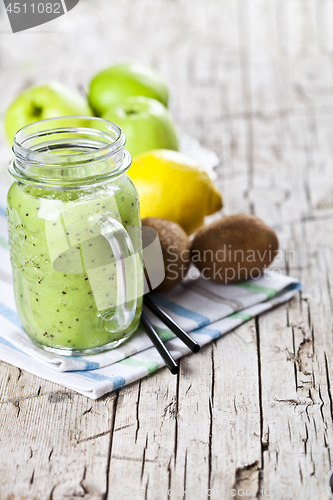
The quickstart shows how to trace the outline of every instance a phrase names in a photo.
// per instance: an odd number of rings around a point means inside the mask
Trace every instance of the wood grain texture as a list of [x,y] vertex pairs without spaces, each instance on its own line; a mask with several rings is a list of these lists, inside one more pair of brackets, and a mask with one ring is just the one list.
[[[199,354],[181,359],[179,377],[173,378],[166,369],[95,402],[3,363],[0,367],[0,500],[123,499],[127,498],[166,499],[249,498],[283,500],[328,500],[327,480],[332,464],[333,428],[333,337],[332,333],[333,245],[333,59],[333,0],[136,0],[81,0],[78,6],[63,18],[29,32],[12,35],[5,15],[0,18],[0,64],[1,118],[14,95],[29,85],[48,80],[59,80],[85,93],[90,77],[102,68],[120,60],[136,59],[154,66],[165,76],[171,91],[171,109],[182,133],[192,134],[221,157],[217,180],[224,197],[224,214],[243,212],[256,214],[277,231],[282,250],[273,267],[303,280],[303,292],[289,303],[246,324],[203,349]],[[6,182],[5,166],[10,153],[5,138],[1,136],[1,179]]]

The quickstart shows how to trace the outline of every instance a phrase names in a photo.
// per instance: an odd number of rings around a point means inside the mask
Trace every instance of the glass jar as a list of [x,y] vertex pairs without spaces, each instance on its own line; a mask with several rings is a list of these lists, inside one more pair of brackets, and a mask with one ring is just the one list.
[[9,237],[16,304],[22,327],[34,343],[46,350],[66,355],[92,354],[117,347],[134,333],[138,326],[142,309],[143,277],[141,254],[142,247],[138,196],[134,184],[126,173],[131,163],[131,157],[124,148],[125,136],[117,125],[98,118],[71,117],[39,121],[22,129],[15,135],[13,147],[14,156],[9,165],[9,171],[15,180],[8,193],[8,208]]

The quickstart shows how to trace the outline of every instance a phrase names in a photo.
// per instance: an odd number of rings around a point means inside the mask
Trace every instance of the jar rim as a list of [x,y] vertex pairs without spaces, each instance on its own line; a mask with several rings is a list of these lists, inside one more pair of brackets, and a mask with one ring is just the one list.
[[[124,148],[126,141],[124,133],[117,124],[98,117],[72,116],[46,119],[34,122],[22,128],[15,134],[12,149],[14,156],[9,164],[8,170],[14,178],[30,184],[55,185],[69,186],[74,184],[77,190],[79,184],[91,184],[93,178],[95,184],[108,178],[118,176],[126,171],[131,163],[130,155]],[[70,175],[61,176],[60,171]],[[96,166],[104,165],[104,168],[96,168]]]
[[[106,146],[104,146],[95,151],[101,153],[108,151],[111,154],[116,152],[119,148],[124,147],[126,141],[125,136],[121,128],[116,124],[107,120],[98,117],[76,116],[67,116],[65,117],[59,117],[42,120],[28,124],[16,132],[13,141],[13,151],[15,155],[25,156],[32,153],[32,150],[23,146],[23,143],[37,135],[42,136],[57,133],[57,131],[62,131],[63,133],[67,130],[73,131],[75,129],[79,131],[82,127],[77,125],[84,122],[92,123],[98,123],[104,126],[107,131],[114,132],[117,138]],[[42,160],[49,156],[49,153],[39,152],[34,154]],[[50,128],[43,129],[43,125],[46,125],[51,124]],[[78,153],[76,159],[80,155],[84,156],[85,153]],[[106,138],[108,134],[104,131],[103,137]],[[93,127],[89,127],[93,130],[100,130],[100,129]],[[62,155],[57,155],[53,158],[61,158]],[[42,126],[42,128],[39,132],[37,126]],[[63,124],[60,126],[56,127],[56,124]],[[73,121],[73,125],[70,125],[70,121]],[[109,135],[110,139],[112,137],[110,133]],[[65,126],[65,122],[69,124]]]

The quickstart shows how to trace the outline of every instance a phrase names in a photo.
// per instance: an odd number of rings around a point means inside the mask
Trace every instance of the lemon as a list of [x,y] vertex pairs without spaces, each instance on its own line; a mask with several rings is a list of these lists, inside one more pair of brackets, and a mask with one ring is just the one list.
[[134,182],[139,193],[142,218],[150,216],[168,219],[178,223],[189,234],[202,225],[205,217],[219,210],[222,206],[222,199],[220,193],[204,169],[193,159],[181,153],[169,150],[154,150],[135,157],[128,173]]

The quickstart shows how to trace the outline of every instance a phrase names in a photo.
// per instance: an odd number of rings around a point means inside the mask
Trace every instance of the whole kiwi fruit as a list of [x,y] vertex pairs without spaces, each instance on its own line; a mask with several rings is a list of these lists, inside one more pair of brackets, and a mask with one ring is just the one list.
[[232,283],[258,277],[264,268],[268,267],[273,260],[278,250],[278,240],[275,232],[262,221],[253,215],[241,214],[234,214],[223,218],[207,226],[202,227],[195,235],[191,247],[191,260],[200,271],[205,279],[209,279],[221,283]]
[[182,281],[186,274],[190,265],[190,259],[189,242],[186,232],[176,223],[166,219],[154,217],[147,217],[142,220],[142,225],[150,227],[157,231],[162,250],[165,273],[165,277],[162,283],[153,290],[157,292],[168,291]]

